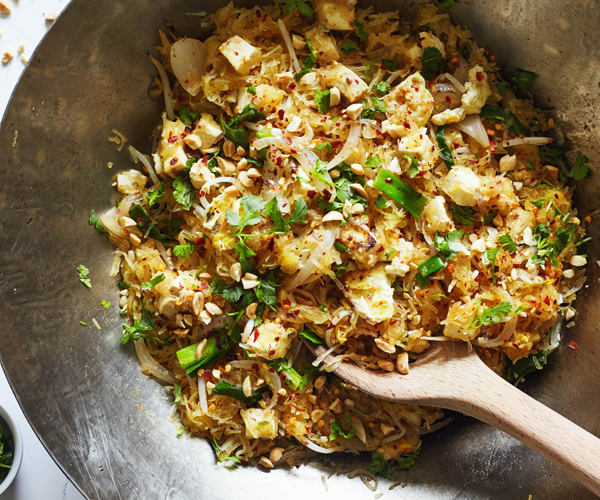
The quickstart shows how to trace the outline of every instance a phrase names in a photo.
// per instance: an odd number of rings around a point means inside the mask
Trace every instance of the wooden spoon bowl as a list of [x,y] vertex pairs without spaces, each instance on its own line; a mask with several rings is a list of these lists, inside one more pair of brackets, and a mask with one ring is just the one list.
[[[405,375],[395,372],[383,372],[363,369],[352,363],[341,363],[334,372],[343,379],[369,395],[390,401],[451,409],[476,418],[506,432],[557,465],[597,495],[600,495],[600,439],[521,391],[490,370],[464,342],[437,342],[411,365],[409,373]],[[311,347],[317,356],[326,351],[323,346]]]

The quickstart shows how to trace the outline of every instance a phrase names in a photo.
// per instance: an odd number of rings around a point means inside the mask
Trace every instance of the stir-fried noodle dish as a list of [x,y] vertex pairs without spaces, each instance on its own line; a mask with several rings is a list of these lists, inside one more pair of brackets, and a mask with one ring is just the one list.
[[[155,151],[129,150],[138,167],[117,172],[113,184],[121,195],[115,206],[90,221],[117,246],[112,275],[119,275],[121,314],[129,320],[123,327],[122,343],[132,342],[144,372],[168,384],[184,429],[213,443],[219,463],[251,462],[268,468],[299,463],[319,453],[370,452],[370,473],[383,475],[412,465],[420,447],[420,436],[440,425],[442,410],[376,400],[337,378],[332,372],[341,362],[355,363],[366,369],[408,374],[413,361],[435,342],[468,342],[491,368],[514,383],[543,366],[558,343],[561,323],[573,322],[575,293],[585,282],[585,219],[579,219],[571,201],[573,185],[590,173],[585,155],[567,153],[553,141],[555,124],[549,109],[536,107],[529,91],[536,74],[522,69],[501,74],[489,49],[479,47],[467,29],[452,22],[449,11],[423,4],[414,18],[356,7],[353,0],[287,0],[283,3],[246,9],[229,4],[212,14],[197,16],[199,29],[211,34],[202,40],[164,31],[151,59],[159,74],[150,87],[150,98],[164,99],[165,111],[155,133]],[[312,346],[323,345],[326,355],[315,358]],[[112,139],[124,145],[123,135]]]

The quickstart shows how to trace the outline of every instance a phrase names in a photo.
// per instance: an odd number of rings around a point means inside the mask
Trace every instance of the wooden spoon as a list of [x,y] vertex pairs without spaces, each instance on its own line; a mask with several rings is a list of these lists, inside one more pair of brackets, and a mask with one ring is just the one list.
[[[394,372],[382,372],[363,369],[351,363],[343,363],[334,371],[338,376],[366,393],[378,398],[403,403],[448,408],[476,418],[508,433],[558,466],[597,495],[600,495],[600,439],[524,393],[497,375],[484,364],[474,352],[470,352],[464,342],[436,342],[426,353],[410,366],[409,374],[405,375]],[[325,352],[325,347],[310,345],[317,356]]]

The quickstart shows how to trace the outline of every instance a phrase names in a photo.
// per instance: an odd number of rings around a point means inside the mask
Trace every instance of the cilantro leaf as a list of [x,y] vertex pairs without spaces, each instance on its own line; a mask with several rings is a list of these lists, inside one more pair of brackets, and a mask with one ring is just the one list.
[[374,88],[380,96],[383,96],[388,93],[391,87],[391,85],[386,81],[379,81],[374,87]]
[[393,471],[391,466],[381,453],[375,451],[372,455],[371,461],[367,469],[370,473],[389,479],[391,476]]
[[353,23],[356,28],[358,37],[362,39],[368,39],[368,34],[365,30],[364,27],[364,23],[358,21],[354,21]]
[[438,7],[441,9],[449,9],[453,8],[456,4],[458,0],[438,0]]
[[315,93],[315,100],[317,104],[318,109],[320,113],[326,113],[330,108],[330,90],[317,90]]
[[590,173],[590,168],[586,164],[589,160],[587,156],[584,155],[580,152],[578,152],[575,162],[571,168],[569,172],[569,176],[578,181],[582,180],[587,177]]
[[414,156],[410,155],[405,155],[404,158],[409,160],[411,162],[408,171],[410,179],[411,178],[413,178],[419,174],[420,170],[419,163],[418,159]]
[[129,211],[129,215],[137,224],[138,229],[146,236],[159,240],[167,240],[171,237],[163,233],[156,227],[156,223],[151,219],[143,206],[139,204],[133,204]]
[[496,248],[489,249],[484,253],[485,259],[490,266],[491,266],[492,277],[492,281],[495,285],[495,264],[497,256],[499,249],[498,247],[494,247]]
[[312,46],[311,42],[308,40],[306,40],[307,47],[309,51],[308,55],[304,59],[301,65],[301,71],[295,74],[294,77],[295,81],[299,81],[304,75],[310,72],[317,58],[317,52]]
[[112,304],[110,303],[112,302],[103,299],[101,302],[101,307],[105,308],[106,309],[110,308]]
[[238,126],[240,122],[245,121],[257,122],[264,119],[264,114],[250,104],[247,104],[241,112],[228,123],[227,124],[221,115],[220,121],[225,137],[233,141],[236,146],[247,147],[249,140],[247,132],[240,126]]
[[513,73],[510,78],[511,82],[515,88],[521,91],[525,91],[529,90],[534,80],[537,75],[535,73],[517,68]]
[[[356,431],[352,426],[347,431],[343,428],[341,423],[334,420],[330,425],[330,431],[329,440],[332,441],[336,439],[341,437],[345,439],[350,439],[355,435]],[[350,419],[348,417],[345,421],[346,427],[349,423]]]
[[450,208],[451,213],[456,223],[465,226],[470,226],[474,225],[475,221],[474,211],[473,208],[466,206],[461,206],[454,204]]
[[446,260],[450,260],[458,254],[467,250],[467,248],[461,241],[461,239],[464,234],[464,230],[453,230],[445,237],[442,236],[436,233],[434,240],[434,245],[439,252]]
[[260,213],[261,210],[265,208],[265,201],[261,196],[248,194],[243,196],[240,201],[240,206],[243,211],[243,215],[240,217],[240,213],[234,210],[226,210],[226,217],[228,224],[238,230],[237,234],[241,233],[246,226],[258,224],[264,220],[264,219]]
[[396,60],[390,59],[382,59],[381,62],[382,64],[385,68],[386,69],[390,71],[395,71],[397,68],[398,64]]
[[101,233],[108,233],[98,218],[96,212],[92,209],[89,213],[88,221],[89,225],[93,226],[95,229]]
[[365,164],[366,167],[371,168],[377,168],[381,163],[381,162],[380,158],[376,155],[372,154],[368,158]]
[[264,211],[266,216],[270,218],[273,224],[272,232],[275,233],[284,234],[288,232],[290,228],[289,224],[285,220],[279,208],[278,203],[276,198],[272,198],[265,206]]
[[287,221],[288,224],[297,223],[305,223],[308,212],[308,206],[303,198],[299,198],[295,203],[293,212],[290,216]]
[[240,263],[244,272],[248,272],[252,267],[252,266],[248,258],[256,256],[256,253],[249,247],[245,243],[242,239],[241,239],[234,244],[234,249],[238,257]]
[[188,126],[192,126],[195,121],[199,118],[199,113],[188,108],[184,106],[176,110],[177,115],[178,114],[181,121]]
[[157,203],[159,199],[163,197],[165,193],[164,188],[164,183],[160,183],[156,189],[150,189],[147,194],[147,202],[149,207],[153,207]]
[[504,374],[504,378],[513,383],[519,380],[523,377],[538,370],[542,370],[547,364],[547,356],[549,352],[548,350],[542,350],[534,354],[533,354],[526,358],[521,358],[513,364],[508,364],[505,369]]
[[319,151],[323,149],[327,148],[327,156],[331,155],[332,150],[332,146],[330,142],[322,142],[316,146],[315,147],[314,149]]
[[142,283],[140,288],[143,290],[149,290],[166,279],[164,273],[162,273],[147,281]]
[[191,207],[191,206],[195,200],[196,194],[191,183],[182,176],[179,176],[173,180],[173,196],[176,202],[182,205],[188,211]]
[[473,320],[469,326],[469,328],[479,328],[483,326],[487,326],[505,321],[512,310],[512,302],[504,301],[497,306],[484,309],[480,315],[476,310]]
[[276,291],[277,285],[275,281],[276,270],[271,270],[263,276],[259,276],[259,283],[255,290],[257,299],[276,312],[277,299],[276,301]]
[[340,49],[346,54],[357,50],[359,48],[358,47],[357,43],[353,41],[349,41],[341,45]]
[[396,460],[399,469],[404,470],[408,469],[415,465],[418,456],[420,451],[420,448],[409,454],[403,454],[397,457]]
[[231,453],[226,453],[226,451],[221,449],[219,445],[214,436],[211,436],[211,442],[218,462],[230,462],[230,464],[225,467],[231,470],[236,468],[236,463],[240,463],[240,459],[236,456],[232,456]]
[[195,245],[190,243],[177,245],[173,248],[173,253],[178,259],[183,260],[188,258],[194,253],[195,249]]
[[519,135],[525,135],[529,134],[529,130],[522,124],[512,112],[506,109],[486,104],[481,111],[481,117],[497,123],[501,123],[502,124],[511,131]]
[[502,235],[498,238],[498,242],[502,244],[502,248],[508,252],[513,253],[517,252],[518,248],[514,241],[512,239],[509,233]]
[[445,59],[440,50],[434,47],[429,46],[424,48],[422,59],[422,74],[425,80],[429,81],[442,72],[446,64]]
[[309,3],[302,0],[285,0],[284,11],[287,15],[297,9],[303,17],[309,18],[314,15],[314,11],[312,7],[311,7]]
[[445,137],[445,125],[438,128],[435,134],[436,139],[440,150],[440,156],[448,168],[451,169],[455,164],[453,156],[451,151],[446,142]]
[[181,397],[182,387],[175,383],[173,389],[174,401],[170,404],[174,405],[177,404],[181,401]]
[[89,276],[90,271],[87,267],[81,264],[77,267],[77,271],[79,280],[85,287],[90,288],[92,287],[91,280]]
[[126,344],[131,340],[150,339],[162,344],[167,344],[168,342],[156,336],[144,332],[152,331],[155,329],[155,325],[152,319],[152,315],[150,311],[146,309],[144,301],[142,299],[142,309],[141,316],[139,321],[135,321],[133,325],[122,324],[123,331],[123,335],[121,339],[121,344]]

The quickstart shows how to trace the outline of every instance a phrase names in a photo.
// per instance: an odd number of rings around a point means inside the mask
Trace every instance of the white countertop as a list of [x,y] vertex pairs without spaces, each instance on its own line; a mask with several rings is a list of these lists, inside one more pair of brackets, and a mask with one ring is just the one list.
[[[22,463],[17,477],[9,489],[1,496],[3,500],[78,500],[83,498],[54,462],[30,427],[10,388],[4,372],[0,369],[0,403],[17,423],[23,435],[24,450]],[[52,24],[45,21],[46,15],[57,14],[68,4],[69,0],[0,0],[13,10],[8,16],[0,16],[0,60],[5,52],[9,52],[15,57],[6,65],[0,64],[0,116],[2,116],[11,94],[25,66],[19,53],[19,46],[24,45],[23,57],[29,58],[37,44]]]

